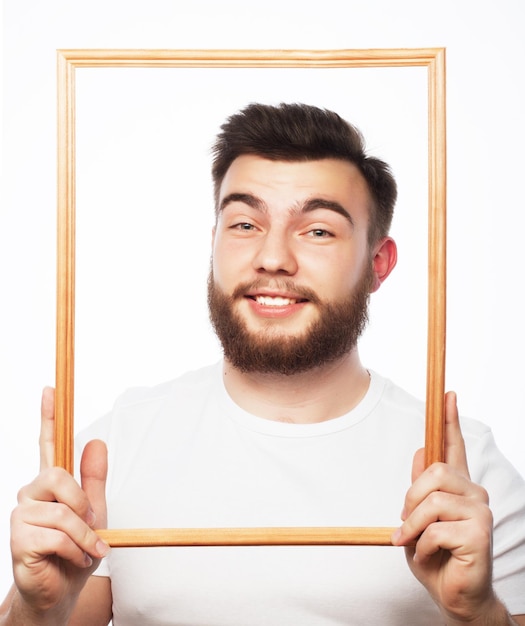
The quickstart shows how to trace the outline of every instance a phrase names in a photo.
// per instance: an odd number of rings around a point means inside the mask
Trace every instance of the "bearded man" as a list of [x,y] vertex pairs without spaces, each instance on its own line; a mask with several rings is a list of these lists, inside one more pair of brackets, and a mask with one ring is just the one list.
[[[112,412],[81,435],[83,489],[59,468],[47,468],[23,490],[13,517],[13,553],[15,584],[3,606],[3,624],[73,624],[86,626],[164,624],[243,626],[276,625],[319,626],[361,624],[525,624],[525,484],[496,448],[488,428],[470,419],[459,422],[454,393],[446,396],[445,462],[423,469],[421,453],[412,454],[423,443],[424,405],[360,362],[358,339],[366,323],[369,299],[396,265],[396,246],[389,234],[397,188],[387,164],[366,154],[361,133],[335,113],[303,104],[252,105],[227,119],[215,144],[213,169],[216,211],[208,295],[211,320],[224,349],[223,361],[159,386],[125,393]],[[393,548],[353,546],[278,546],[118,548],[109,551],[93,529],[106,521],[106,499],[108,522],[111,527],[381,526],[401,524],[392,537]],[[43,399],[43,449],[52,438],[53,397],[48,389]],[[109,451],[110,468],[106,490],[105,444]]]

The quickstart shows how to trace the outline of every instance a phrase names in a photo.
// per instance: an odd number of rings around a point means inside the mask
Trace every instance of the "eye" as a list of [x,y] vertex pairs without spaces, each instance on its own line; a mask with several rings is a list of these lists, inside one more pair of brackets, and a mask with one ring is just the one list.
[[237,223],[232,225],[230,228],[234,230],[244,231],[247,232],[251,231],[255,229],[255,227],[253,224],[246,222],[240,222],[242,223]]
[[315,228],[307,232],[310,237],[318,239],[328,238],[333,237],[332,233],[324,229],[320,228]]

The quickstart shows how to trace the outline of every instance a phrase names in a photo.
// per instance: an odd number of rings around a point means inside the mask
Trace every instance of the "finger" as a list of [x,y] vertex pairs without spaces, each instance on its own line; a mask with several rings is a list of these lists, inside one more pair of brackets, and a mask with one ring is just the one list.
[[107,522],[106,502],[105,489],[107,473],[107,449],[105,443],[99,440],[94,440],[87,443],[82,454],[80,469],[82,489],[88,498],[96,517],[96,528],[106,528]]
[[452,522],[472,519],[482,515],[488,508],[487,503],[483,500],[481,491],[476,497],[471,497],[447,493],[440,491],[434,491],[420,505],[416,507],[406,519],[400,529],[401,532],[397,534],[398,545],[404,545],[416,539],[436,522]]
[[393,539],[394,545],[405,545],[417,538],[432,524],[439,521],[457,521],[463,519],[475,518],[477,515],[490,514],[488,493],[484,488],[472,482],[463,474],[445,464],[434,464],[414,483],[407,493],[402,515],[403,523],[401,527],[394,532]]
[[445,463],[434,463],[417,478],[406,493],[403,510],[401,516],[402,520],[406,521],[419,506],[424,506],[428,499],[438,498],[443,494],[454,495],[484,503],[488,502],[488,495],[484,488],[472,482],[465,473]]
[[93,558],[101,558],[96,555],[91,556],[83,550],[63,533],[54,529],[46,528],[39,528],[34,534],[35,543],[36,549],[26,547],[23,552],[18,553],[15,543],[13,549],[13,564],[15,572],[18,563],[22,564],[26,567],[45,560],[52,555],[69,562],[73,565],[79,568],[86,568],[91,566],[93,562]]
[[84,567],[90,563],[85,562],[84,554],[94,558],[100,558],[106,554],[107,549],[96,533],[66,505],[58,502],[40,502],[20,507],[13,515],[13,553],[17,553],[17,548],[21,547],[23,553],[41,557],[53,555],[70,560],[80,567]]
[[40,470],[54,466],[54,453],[55,447],[54,443],[55,391],[50,386],[43,389],[41,404],[41,426],[39,442],[40,450]]
[[427,562],[437,553],[441,550],[445,550],[456,553],[463,548],[463,539],[465,534],[469,529],[468,523],[464,521],[459,521],[446,524],[431,524],[419,538],[412,554],[413,561],[422,564]]
[[[459,424],[459,419],[457,407],[457,400],[455,392],[448,392],[445,396],[445,428],[446,462],[455,466],[466,467],[466,456],[463,439]],[[415,453],[412,469],[412,483],[423,473],[425,467],[425,449],[420,449]]]
[[72,476],[64,468],[54,467],[42,471],[33,481],[21,489],[18,494],[18,502],[25,507],[34,506],[38,502],[60,503],[65,505],[87,524],[92,526],[95,520],[95,514],[86,495]]
[[461,520],[430,525],[418,540],[413,555],[413,560],[420,563],[425,563],[435,554],[441,550],[446,550],[453,554],[455,558],[467,563],[471,562],[475,555],[488,555],[491,551],[490,512],[480,518],[479,523],[475,523],[471,520]]
[[469,476],[468,466],[464,440],[461,431],[457,406],[457,398],[455,392],[448,392],[445,396],[445,462],[455,468],[461,471],[467,476]]

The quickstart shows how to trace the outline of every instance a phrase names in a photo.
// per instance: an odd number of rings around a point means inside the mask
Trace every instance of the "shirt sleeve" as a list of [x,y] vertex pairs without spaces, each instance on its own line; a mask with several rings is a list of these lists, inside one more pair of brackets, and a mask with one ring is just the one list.
[[468,453],[470,471],[472,480],[481,485],[488,491],[490,507],[494,518],[493,557],[493,583],[496,593],[506,606],[511,615],[525,614],[525,482],[523,478],[496,446],[492,432],[487,428],[482,436],[472,442],[468,436],[465,437]]

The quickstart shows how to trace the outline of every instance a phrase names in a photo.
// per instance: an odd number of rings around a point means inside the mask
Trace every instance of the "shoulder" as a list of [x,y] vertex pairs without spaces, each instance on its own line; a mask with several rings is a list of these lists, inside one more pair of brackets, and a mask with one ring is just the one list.
[[84,443],[94,438],[99,438],[106,441],[117,434],[125,438],[135,436],[151,427],[155,421],[182,411],[187,417],[189,412],[196,412],[217,386],[221,379],[221,367],[219,362],[184,374],[172,380],[154,386],[129,388],[118,397],[109,413],[99,418],[76,436],[77,446],[83,447]]
[[[426,416],[426,406],[424,401],[416,397],[389,379],[381,376],[375,372],[371,372],[376,388],[381,389],[380,402],[380,406],[385,408],[390,411],[406,416],[424,420]],[[464,439],[467,445],[482,441],[486,443],[492,441],[492,432],[489,426],[478,420],[464,416],[460,416],[461,427]]]
[[202,393],[216,382],[220,374],[220,366],[219,363],[188,372],[174,379],[159,384],[154,386],[129,388],[122,395],[117,398],[113,410],[127,410],[139,407],[144,404],[161,402],[174,395],[190,395]]
[[[382,424],[394,425],[404,437],[410,439],[410,435],[413,429],[424,429],[426,422],[426,405],[424,401],[416,397],[390,380],[372,372],[372,379],[375,389],[381,392],[376,394],[377,402],[376,409],[382,416]],[[479,480],[488,472],[494,472],[495,468],[503,468],[508,469],[508,463],[500,452],[497,447],[490,427],[481,421],[463,415],[459,418],[472,474]]]
[[415,420],[419,422],[424,421],[425,417],[425,403],[421,400],[404,389],[391,380],[378,374],[377,372],[371,371],[371,379],[373,388],[376,389],[377,407],[397,419],[410,421]]

